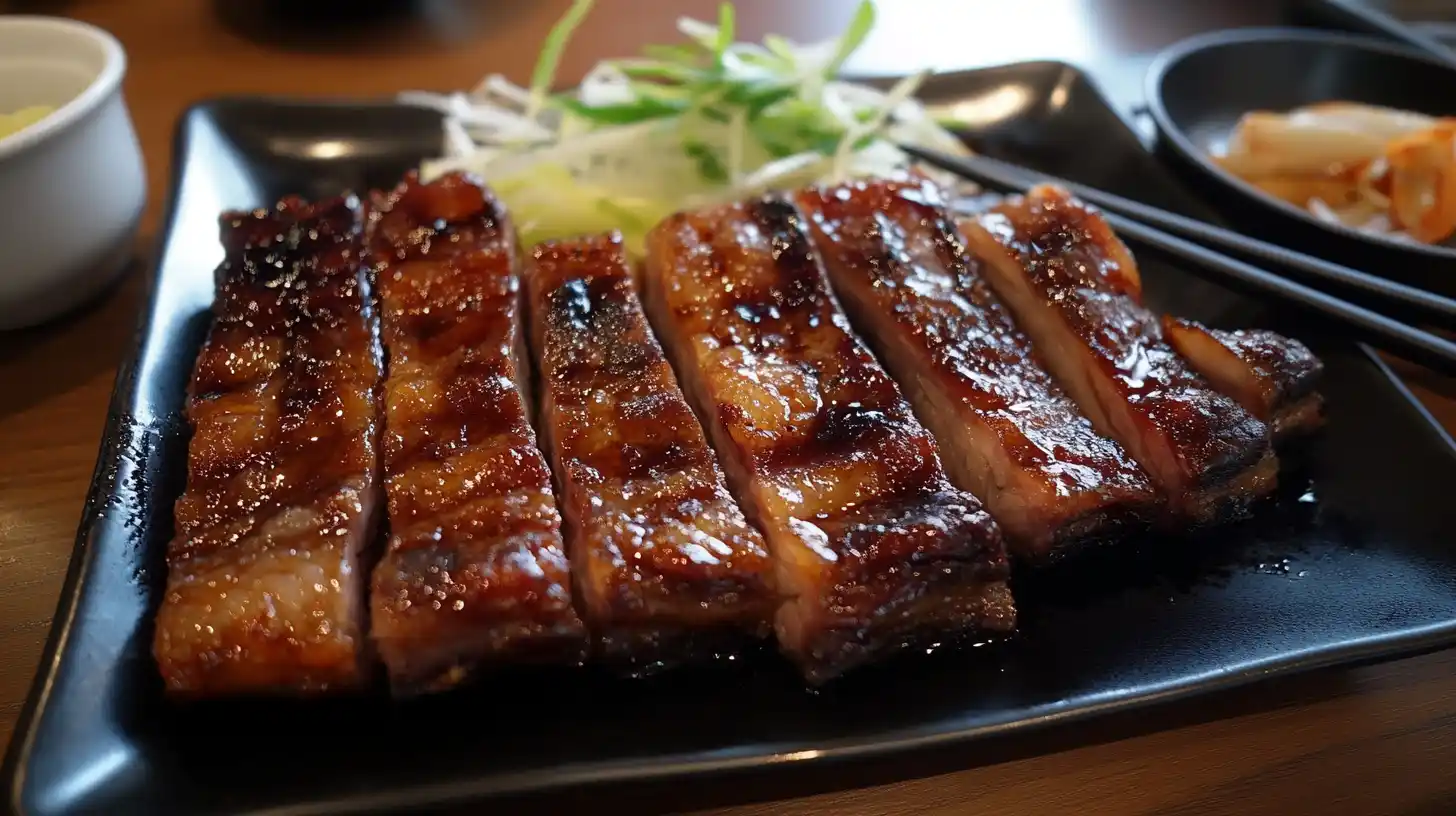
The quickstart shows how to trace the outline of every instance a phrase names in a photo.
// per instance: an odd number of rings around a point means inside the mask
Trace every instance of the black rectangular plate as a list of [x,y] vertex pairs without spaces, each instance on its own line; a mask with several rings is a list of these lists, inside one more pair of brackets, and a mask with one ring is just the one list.
[[[606,677],[591,669],[496,677],[473,689],[400,705],[379,697],[311,703],[217,703],[178,708],[163,701],[149,647],[174,499],[180,490],[187,444],[179,412],[189,371],[208,318],[220,209],[265,205],[286,192],[316,196],[389,184],[439,144],[438,122],[430,113],[383,104],[331,105],[229,99],[194,107],[179,124],[175,184],[153,292],[134,360],[120,373],[108,430],[52,636],[4,768],[12,811],[27,814],[296,814],[381,812],[500,796],[561,795],[590,784],[631,784],[729,771],[804,770],[830,760],[884,760],[897,751],[984,739],[1223,689],[1276,675],[1420,652],[1456,643],[1456,548],[1450,547],[1456,463],[1452,440],[1368,352],[1320,329],[1145,257],[1144,276],[1153,305],[1220,325],[1271,325],[1309,342],[1328,363],[1329,428],[1283,473],[1281,495],[1252,520],[1189,538],[1148,540],[1046,575],[1016,577],[1022,632],[1008,643],[903,656],[812,693],[772,654],[640,680]],[[926,93],[978,122],[967,133],[981,150],[1165,206],[1196,211],[1087,80],[1066,65],[1033,63],[936,78]]]

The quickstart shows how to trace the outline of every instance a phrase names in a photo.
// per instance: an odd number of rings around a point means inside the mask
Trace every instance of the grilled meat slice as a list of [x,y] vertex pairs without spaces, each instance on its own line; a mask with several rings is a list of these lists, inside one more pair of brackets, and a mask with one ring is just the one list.
[[1276,443],[1311,432],[1323,424],[1322,397],[1315,389],[1323,372],[1323,363],[1298,341],[1264,330],[1229,331],[1210,329],[1194,321],[1164,315],[1164,331],[1171,345],[1184,357],[1218,390],[1235,399],[1249,412],[1270,426]]
[[227,258],[218,269],[215,321],[200,352],[190,385],[186,413],[192,428],[186,488],[175,506],[176,536],[168,545],[166,594],[156,617],[154,652],[168,693],[184,696],[312,694],[362,685],[368,651],[364,631],[364,562],[378,503],[376,400],[380,359],[360,263],[361,221],[357,200],[339,198],[315,204],[289,198],[271,210],[224,214],[221,228]]
[[984,260],[990,283],[1036,345],[1046,365],[1100,431],[1120,441],[1166,495],[1175,514],[1187,520],[1206,521],[1243,512],[1250,501],[1273,490],[1278,472],[1265,425],[1229,398],[1215,391],[1164,340],[1159,320],[1141,304],[1140,278],[1133,258],[1100,215],[1057,188],[1042,185],[1023,197],[1015,197],[961,224],[972,251]]
[[715,652],[718,644],[747,636],[768,637],[778,598],[772,585],[772,563],[761,534],[749,525],[727,491],[721,468],[648,325],[618,234],[536,246],[525,274],[534,352],[541,382],[541,430],[557,479],[576,591],[587,622],[607,655],[641,665],[696,657],[695,650]]
[[373,634],[397,694],[455,685],[479,664],[518,661],[579,661],[585,648],[585,631],[572,606],[569,571],[547,465],[537,447],[523,387],[527,374],[514,232],[502,208],[487,190],[465,176],[452,174],[425,185],[412,176],[376,204],[370,220],[369,242],[377,273],[386,356],[384,462],[391,530],[387,551],[374,571],[371,601]]
[[834,301],[800,215],[787,200],[772,198],[668,218],[649,235],[646,283],[649,311],[723,462],[731,489],[768,539],[780,591],[789,596],[775,618],[782,647],[815,683],[891,650],[922,633],[938,637],[965,631],[1007,631],[1015,622],[1007,585],[1008,563],[998,529],[975,497],[952,487],[943,473],[932,438],[918,423],[897,388],[850,331],[847,319]]
[[1031,344],[990,290],[978,259],[970,256],[937,188],[921,178],[903,181],[877,180],[799,192],[796,199],[812,226],[816,244],[843,304],[937,438],[947,470],[957,485],[982,498],[1005,533],[1014,554],[1031,561],[1046,560],[1092,538],[1109,536],[1150,519],[1159,499],[1147,477],[1117,443],[1100,435],[1037,361]]

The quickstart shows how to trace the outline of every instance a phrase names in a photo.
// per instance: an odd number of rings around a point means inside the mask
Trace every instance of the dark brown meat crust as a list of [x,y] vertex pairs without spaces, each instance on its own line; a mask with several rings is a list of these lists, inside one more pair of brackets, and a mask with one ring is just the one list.
[[411,177],[376,205],[368,236],[379,283],[383,337],[388,360],[384,460],[392,535],[385,556],[374,571],[372,597],[373,635],[397,693],[452,686],[478,664],[527,660],[574,661],[582,658],[586,633],[572,606],[569,572],[547,466],[537,447],[521,385],[526,374],[514,232],[501,207],[485,188],[466,176],[450,175],[426,185]]
[[1040,560],[1087,537],[1112,534],[1147,516],[1157,497],[1147,477],[1117,443],[1100,435],[1036,360],[1030,340],[1016,328],[1009,313],[990,291],[978,260],[970,256],[936,186],[922,178],[905,181],[878,180],[803,191],[796,198],[813,226],[817,245],[840,296],[879,355],[911,397],[920,418],[935,432],[949,472],[958,485],[984,499],[1019,556]]
[[1056,376],[1104,432],[1126,445],[1180,513],[1202,521],[1242,511],[1249,501],[1272,490],[1276,471],[1265,426],[1232,400],[1216,392],[1164,341],[1159,320],[1141,304],[1140,278],[1131,255],[1100,215],[1056,188],[1042,186],[1025,197],[1011,198],[963,225],[974,251],[987,261],[997,293],[1011,305],[1020,325],[1032,336]]
[[1187,319],[1164,316],[1164,329],[1170,343],[1223,393],[1239,401],[1249,412],[1270,425],[1276,442],[1313,431],[1322,424],[1322,399],[1316,390],[1323,373],[1323,363],[1300,342],[1266,330],[1216,330]]
[[169,543],[167,591],[156,619],[154,651],[168,693],[187,696],[275,693],[313,693],[359,686],[364,679],[363,563],[378,501],[376,403],[380,359],[360,263],[360,214],[354,199],[334,199],[314,205],[290,198],[272,210],[225,214],[221,219],[226,258],[218,270],[215,321],[196,361],[186,411],[192,430],[186,488],[176,504],[176,537]]
[[648,324],[618,235],[602,236],[536,246],[526,273],[534,350],[541,381],[541,428],[558,481],[577,593],[584,613],[605,653],[640,665],[696,657],[682,652],[688,641],[714,646],[729,639],[727,630],[766,637],[779,599],[772,586],[772,563],[761,534],[750,526],[727,491],[722,471]]
[[896,387],[853,334],[832,296],[799,214],[787,200],[771,198],[668,218],[649,235],[647,283],[649,308],[728,471],[729,482],[747,512],[764,531],[775,559],[780,590],[795,597],[781,607],[776,623],[781,644],[816,683],[902,644],[912,634],[1011,629],[1015,617],[1005,582],[1009,567],[998,529],[975,497],[951,488],[940,466],[932,438],[918,423]]

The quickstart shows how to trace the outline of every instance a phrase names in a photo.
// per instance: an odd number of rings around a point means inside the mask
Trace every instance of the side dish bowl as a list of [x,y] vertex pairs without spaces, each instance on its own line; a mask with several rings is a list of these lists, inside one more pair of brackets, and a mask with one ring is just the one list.
[[127,61],[121,44],[107,32],[87,24],[58,18],[0,15],[0,111],[12,112],[32,106],[55,108],[46,117],[0,139],[0,200],[7,201],[6,216],[0,220],[0,329],[13,329],[42,323],[84,302],[115,278],[130,258],[134,232],[145,202],[146,184],[141,151],[120,89]]
[[1293,29],[1237,29],[1199,36],[1180,42],[1161,54],[1148,73],[1146,91],[1149,111],[1157,126],[1157,150],[1231,220],[1261,237],[1435,292],[1456,293],[1456,247],[1409,242],[1321,220],[1302,207],[1277,199],[1220,167],[1213,158],[1244,114],[1255,110],[1282,112],[1317,103],[1335,101],[1359,102],[1438,116],[1456,116],[1456,70],[1403,47],[1361,37]]

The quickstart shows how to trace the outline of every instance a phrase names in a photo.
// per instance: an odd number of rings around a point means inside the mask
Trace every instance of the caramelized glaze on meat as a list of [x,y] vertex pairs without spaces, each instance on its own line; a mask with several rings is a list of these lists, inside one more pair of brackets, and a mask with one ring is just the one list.
[[1133,258],[1100,215],[1056,188],[1042,186],[1025,196],[1010,199],[962,225],[973,251],[985,260],[990,282],[1036,344],[1051,371],[1101,431],[1117,439],[1132,453],[1182,516],[1202,521],[1241,512],[1253,498],[1273,490],[1277,470],[1264,424],[1210,386],[1164,341],[1159,320],[1141,304],[1141,281]]
[[929,181],[869,181],[801,192],[796,198],[813,227],[818,247],[841,299],[938,440],[947,469],[957,485],[984,499],[1018,556],[1040,560],[1091,537],[1111,535],[1141,521],[1158,499],[1147,477],[1116,442],[1101,436],[1037,362],[1030,340],[1020,332],[983,277],[980,261],[967,255],[962,237],[945,209],[942,195]]
[[853,334],[832,296],[799,214],[787,200],[769,199],[668,218],[649,235],[646,282],[650,312],[721,456],[735,494],[766,535],[775,561],[779,589],[792,597],[780,609],[775,622],[781,645],[816,683],[897,646],[916,634],[1011,629],[1015,618],[1007,585],[1008,563],[998,529],[975,497],[951,487],[942,470],[932,438],[917,422],[897,388]]
[[376,264],[387,362],[384,458],[391,531],[387,552],[374,572],[372,594],[373,635],[397,692],[443,687],[459,681],[477,664],[518,660],[580,660],[585,644],[584,628],[573,610],[568,567],[547,465],[537,448],[522,388],[526,375],[514,233],[500,205],[477,182],[458,174],[425,185],[411,177],[379,204],[370,221],[370,245]]
[[219,270],[214,323],[197,359],[185,411],[192,427],[186,490],[176,503],[176,537],[169,543],[167,588],[156,621],[154,652],[168,692],[188,696],[273,693],[314,693],[360,685],[364,676],[363,562],[377,503],[376,402],[378,355],[360,263],[360,218],[356,200],[336,199],[313,205],[291,198],[272,210],[222,216],[226,258]]
[[1169,343],[1221,392],[1239,401],[1246,409],[1271,427],[1276,443],[1313,431],[1323,424],[1322,397],[1315,389],[1323,371],[1323,364],[1303,344],[1270,331],[1260,330],[1229,331],[1209,329],[1191,320],[1164,315],[1163,324]]
[[608,654],[643,664],[691,657],[692,646],[712,647],[736,633],[767,637],[778,598],[772,589],[772,565],[763,540],[728,494],[721,469],[647,322],[618,235],[605,235],[535,247],[526,275],[534,349],[541,381],[541,427],[558,480],[576,588],[585,616]]

